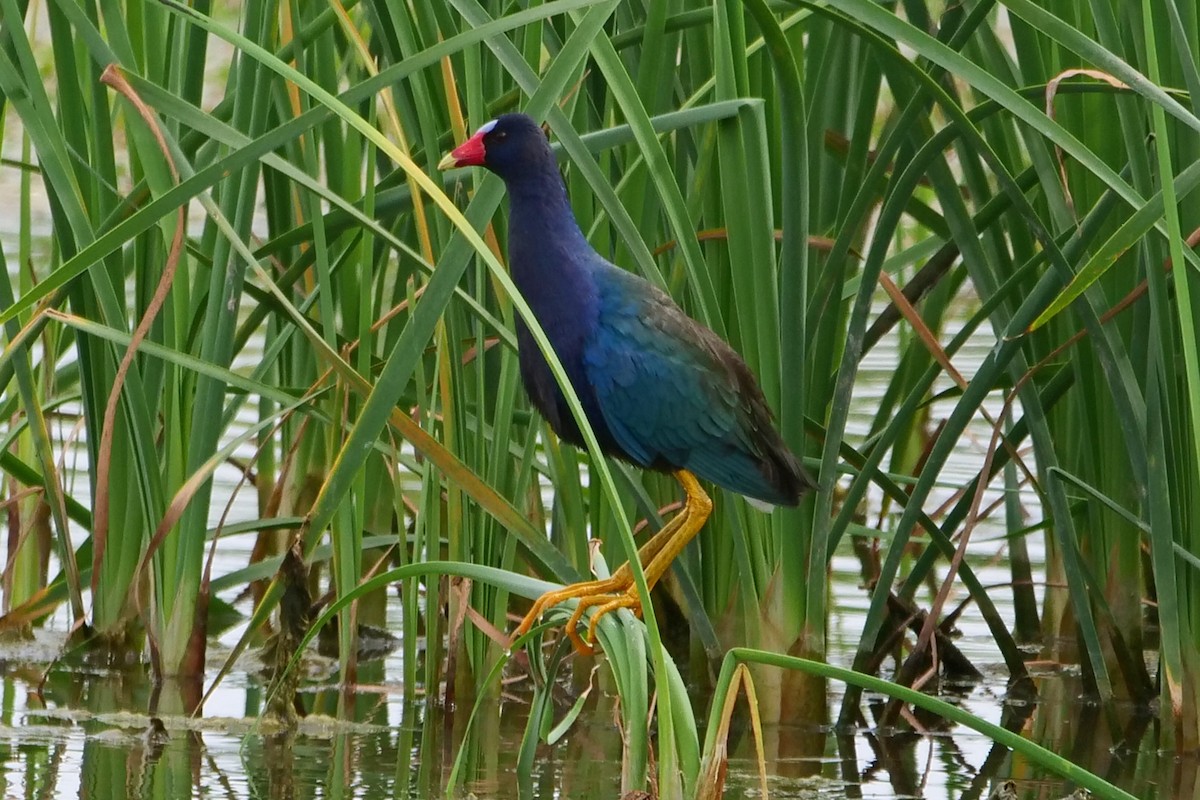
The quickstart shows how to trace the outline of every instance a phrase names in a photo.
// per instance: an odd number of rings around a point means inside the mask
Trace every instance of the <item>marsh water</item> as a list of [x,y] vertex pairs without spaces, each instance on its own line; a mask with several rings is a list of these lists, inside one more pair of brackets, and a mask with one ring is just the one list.
[[[30,641],[0,642],[0,794],[6,798],[88,797],[337,798],[442,797],[455,761],[462,761],[461,794],[481,798],[620,798],[621,733],[614,721],[613,699],[600,679],[592,700],[564,738],[540,749],[530,783],[520,783],[515,763],[528,712],[528,687],[519,681],[507,685],[466,736],[469,701],[452,708],[426,700],[424,687],[405,687],[399,650],[361,666],[354,692],[343,694],[334,663],[314,654],[308,661],[302,702],[311,711],[294,732],[283,732],[261,720],[265,692],[253,657],[242,658],[194,717],[181,713],[199,687],[153,686],[145,668],[92,669],[60,656],[70,621],[60,612]],[[985,798],[1004,780],[1015,780],[1020,798],[1060,798],[1074,787],[1033,767],[971,730],[921,716],[901,732],[874,723],[882,701],[869,695],[863,701],[863,723],[846,731],[800,719],[766,730],[772,797]],[[1032,660],[1037,700],[1016,702],[1007,696],[1008,674],[975,608],[968,606],[958,624],[957,645],[984,675],[974,684],[940,687],[942,697],[991,722],[1016,719],[1016,730],[1144,798],[1178,797],[1169,787],[1195,766],[1156,755],[1150,718],[1131,709],[1102,709],[1085,701],[1077,667]],[[828,661],[849,666],[868,602],[858,558],[844,545],[832,562]],[[1013,619],[1005,531],[987,522],[973,537],[967,557],[1007,619]],[[895,359],[894,343],[878,346],[864,365],[856,430],[864,431],[874,391],[881,391]],[[759,796],[752,745],[745,735],[733,743],[726,797]],[[963,440],[946,487],[978,469],[988,431]],[[254,539],[234,536],[223,542],[215,575],[246,565]],[[209,681],[216,673],[243,629],[235,626],[209,645]],[[954,360],[968,376],[991,344],[984,338]],[[1039,594],[1045,590],[1040,537],[1029,540]],[[381,621],[397,630],[401,607],[392,592]],[[843,687],[829,685],[830,718],[836,718]],[[696,696],[697,716],[704,718],[708,698]],[[934,407],[934,421],[950,406]]]
[[[144,669],[92,670],[64,665],[46,670],[61,645],[62,631],[46,629],[32,642],[4,646],[0,715],[0,775],[4,797],[93,797],[348,798],[441,797],[454,759],[464,757],[467,791],[481,799],[518,796],[516,761],[526,718],[528,693],[521,684],[508,687],[498,709],[482,714],[473,735],[463,741],[468,705],[452,710],[425,702],[422,691],[406,691],[398,654],[362,666],[350,707],[339,710],[340,692],[335,671],[322,671],[320,657],[311,658],[304,702],[312,711],[291,735],[259,721],[265,693],[249,662],[224,680],[195,719],[179,713],[185,692],[170,684],[156,692]],[[924,733],[890,732],[868,724],[852,731],[833,731],[797,719],[766,733],[779,757],[770,760],[773,797],[876,797],[983,798],[1003,779],[1016,778],[1025,798],[1059,798],[1071,788],[1017,760],[979,734],[923,718]],[[1082,689],[1076,669],[1046,663],[1035,668],[1040,698],[1024,730],[1038,741],[1146,797],[1171,797],[1152,788],[1167,764],[1150,769],[1153,731],[1139,741],[1116,742],[1107,734],[1100,708],[1081,703]],[[621,741],[610,698],[602,692],[561,742],[540,749],[530,796],[542,798],[619,798]],[[984,679],[973,686],[949,687],[941,696],[994,723],[1005,713],[1007,675],[978,624],[965,618],[958,643],[983,671]],[[834,560],[833,583],[838,607],[831,621],[831,662],[848,664],[864,602],[854,559],[847,554]],[[728,797],[758,796],[757,777],[746,737],[733,751]],[[834,717],[841,698],[840,686],[832,684],[829,701]],[[210,655],[213,673],[225,654],[216,647]],[[867,720],[881,703],[868,696],[865,702]],[[151,725],[151,712],[164,723],[161,731]]]

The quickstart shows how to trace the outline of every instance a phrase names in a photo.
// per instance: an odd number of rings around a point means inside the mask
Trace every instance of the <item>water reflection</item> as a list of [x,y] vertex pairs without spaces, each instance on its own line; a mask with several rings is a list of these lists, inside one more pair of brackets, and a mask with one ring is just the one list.
[[[348,695],[334,682],[308,687],[301,696],[306,715],[292,731],[279,730],[260,719],[265,694],[249,672],[235,675],[241,707],[231,708],[229,696],[193,717],[194,687],[168,684],[155,689],[144,670],[51,669],[38,696],[44,665],[4,662],[0,719],[0,795],[5,797],[292,798],[439,798],[457,767],[464,792],[480,798],[621,798],[621,738],[614,696],[597,690],[569,735],[555,745],[539,747],[526,785],[517,779],[517,758],[529,710],[522,686],[487,700],[468,732],[469,707],[449,708],[394,683],[394,659],[362,665],[359,690]],[[867,696],[852,727],[797,722],[766,729],[771,796],[817,798],[920,797],[977,800],[1011,788],[1016,800],[1058,800],[1075,789],[978,735],[917,711],[904,718],[904,727],[881,724],[888,715],[886,698]],[[1046,668],[1036,675],[1037,701],[1006,701],[1002,670],[988,671],[974,686],[942,687],[941,696],[1043,744],[1143,798],[1194,797],[1195,762],[1156,757],[1153,718],[1133,705],[1115,707],[1115,716],[1084,702],[1082,678],[1074,671]],[[748,726],[734,724],[725,797],[757,796],[757,774]],[[828,706],[835,709],[842,698],[834,691]]]

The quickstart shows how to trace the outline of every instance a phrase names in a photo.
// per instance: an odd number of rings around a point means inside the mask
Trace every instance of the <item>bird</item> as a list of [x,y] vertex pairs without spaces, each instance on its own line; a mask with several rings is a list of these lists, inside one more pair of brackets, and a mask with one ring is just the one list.
[[[684,506],[637,552],[648,585],[652,588],[709,517],[714,505],[699,480],[711,482],[763,506],[795,506],[814,483],[774,426],[773,415],[753,373],[736,351],[712,330],[687,315],[667,293],[645,279],[606,260],[588,242],[577,221],[546,132],[529,115],[510,112],[488,122],[441,160],[439,170],[470,166],[486,168],[504,181],[509,204],[507,246],[510,275],[563,365],[603,453],[647,470],[673,473],[685,492]],[[625,607],[640,616],[641,604],[628,562],[606,579],[579,582],[541,595],[515,630],[514,639],[528,632],[548,610],[571,599],[579,600],[565,628],[577,652],[593,653],[597,623],[604,615]],[[560,439],[580,448],[587,445],[549,366],[521,317],[516,321],[519,371],[530,401]],[[585,641],[577,630],[587,610],[592,608]]]

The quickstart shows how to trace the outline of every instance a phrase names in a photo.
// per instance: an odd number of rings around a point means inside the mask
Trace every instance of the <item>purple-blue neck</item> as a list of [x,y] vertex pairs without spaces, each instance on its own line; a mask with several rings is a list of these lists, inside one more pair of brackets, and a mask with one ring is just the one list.
[[507,178],[506,183],[510,203],[508,236],[510,265],[514,281],[545,327],[548,322],[569,319],[563,312],[582,313],[594,302],[595,294],[591,279],[590,263],[595,254],[576,222],[564,185],[553,157],[518,175]]

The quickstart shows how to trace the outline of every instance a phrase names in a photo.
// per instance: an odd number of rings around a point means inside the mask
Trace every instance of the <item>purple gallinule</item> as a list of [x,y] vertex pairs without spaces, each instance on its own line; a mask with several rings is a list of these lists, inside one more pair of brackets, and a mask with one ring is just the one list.
[[[813,483],[775,429],[771,413],[755,378],[740,356],[711,330],[686,315],[667,294],[642,278],[609,263],[590,246],[576,222],[555,158],[543,130],[529,116],[513,113],[487,123],[440,162],[439,168],[483,166],[504,179],[509,199],[508,254],[512,277],[546,334],[573,385],[603,452],[643,468],[673,473],[686,491],[686,505],[638,551],[648,584],[652,587],[711,515],[712,502],[696,478],[706,480],[763,504],[796,505]],[[528,631],[545,610],[569,599],[579,601],[565,629],[579,651],[590,652],[599,618],[621,607],[642,612],[628,563],[607,579],[576,583],[540,596],[515,632],[518,636]],[[554,377],[523,320],[517,319],[520,372],[530,400],[560,438],[579,447],[585,443]],[[575,629],[588,608],[593,608],[585,642]]]

